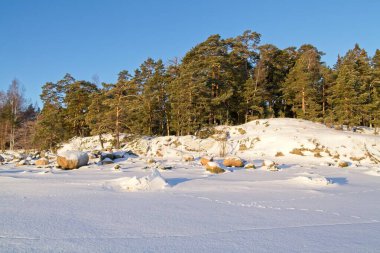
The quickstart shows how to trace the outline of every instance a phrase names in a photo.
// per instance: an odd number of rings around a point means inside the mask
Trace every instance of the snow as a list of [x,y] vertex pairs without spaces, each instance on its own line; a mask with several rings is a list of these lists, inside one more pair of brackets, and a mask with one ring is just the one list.
[[133,192],[138,191],[154,191],[163,189],[167,186],[167,182],[165,180],[157,170],[153,169],[150,175],[142,177],[124,177],[112,180],[105,183],[105,187],[108,189]]
[[296,184],[303,184],[313,186],[326,186],[332,183],[331,181],[322,176],[307,173],[303,173],[307,175],[305,175],[299,176],[292,179]]
[[[115,160],[113,165],[102,165],[95,159],[88,165],[75,170],[61,170],[52,166],[41,168],[31,165],[16,166],[17,162],[10,162],[0,165],[0,252],[378,252],[380,245],[380,166],[372,159],[380,157],[380,136],[333,130],[322,125],[305,121],[286,119],[273,119],[256,121],[239,126],[222,126],[217,128],[229,131],[228,156],[237,156],[254,165],[258,169],[229,168],[230,172],[219,174],[207,173],[204,167],[199,164],[200,157],[207,155],[214,157],[214,162],[224,169],[223,158],[219,156],[220,143],[211,137],[201,140],[192,136],[144,137],[126,145],[123,150],[132,150],[140,155]],[[91,151],[99,145],[96,137],[74,141],[82,144],[80,150]],[[273,173],[262,166],[265,160],[276,163],[280,170]],[[316,143],[327,148],[331,154],[321,153],[322,157],[314,157]],[[304,156],[289,154],[295,148],[311,149]],[[341,168],[337,165],[340,160],[350,162],[350,167]],[[196,161],[186,162],[181,158],[185,155],[193,155]],[[5,159],[17,157],[9,151],[2,155]],[[157,164],[173,169],[157,172]],[[62,146],[71,151],[75,145],[70,142]],[[285,156],[275,157],[276,152],[282,152]],[[370,152],[374,158],[367,157],[365,152]],[[247,148],[238,150],[243,142]],[[157,163],[146,163],[150,159],[154,159]],[[365,157],[359,161],[354,158]],[[337,153],[340,158],[332,157]]]
[[212,168],[214,168],[221,167],[215,162],[208,162],[207,165]]

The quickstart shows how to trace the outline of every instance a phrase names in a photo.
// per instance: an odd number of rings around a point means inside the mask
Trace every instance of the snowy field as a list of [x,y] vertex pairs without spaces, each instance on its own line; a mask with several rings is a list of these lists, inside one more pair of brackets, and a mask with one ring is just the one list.
[[[32,165],[16,166],[15,161],[0,165],[0,252],[380,252],[380,167],[376,162],[380,155],[380,137],[372,134],[333,130],[321,125],[305,121],[285,119],[274,119],[255,122],[235,127],[218,127],[229,134],[227,144],[223,145],[215,136],[205,139],[198,139],[192,136],[147,138],[126,145],[123,149],[134,151],[138,156],[127,155],[108,164],[100,164],[98,159],[90,159],[90,164],[75,170],[61,170],[52,165],[39,167]],[[223,167],[223,158],[218,157],[222,147],[230,155],[236,155],[255,165],[256,169]],[[90,151],[98,148],[95,137],[80,141],[76,139],[65,145],[61,150],[78,149]],[[215,156],[214,161],[227,171],[221,174],[210,174],[200,164],[198,159],[204,155]],[[277,163],[279,171],[271,171],[263,166],[263,161],[268,159]],[[195,161],[184,162],[185,155],[194,155]],[[339,167],[342,162],[347,163],[348,167]]]

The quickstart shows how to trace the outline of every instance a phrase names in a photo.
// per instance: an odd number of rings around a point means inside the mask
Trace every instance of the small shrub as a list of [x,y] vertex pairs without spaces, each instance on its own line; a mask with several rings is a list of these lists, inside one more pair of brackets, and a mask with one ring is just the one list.
[[281,152],[277,152],[275,155],[275,157],[278,157],[283,156],[285,155]]
[[174,144],[175,147],[177,147],[181,145],[181,142],[177,139],[173,141],[172,144]]
[[349,158],[353,161],[360,161],[366,158],[364,157],[351,157]]
[[246,131],[242,128],[238,128],[238,132],[242,135],[246,134]]
[[302,153],[302,149],[294,148],[291,152],[290,150],[290,154],[301,155],[299,156],[304,156],[303,151]]
[[240,144],[239,149],[239,151],[244,151],[248,149],[246,145],[244,144]]
[[206,139],[210,137],[216,133],[216,132],[214,128],[204,128],[197,132],[196,136],[201,139]]
[[161,153],[162,151],[161,150],[157,150],[156,152],[156,156],[159,157],[163,157],[163,154]]

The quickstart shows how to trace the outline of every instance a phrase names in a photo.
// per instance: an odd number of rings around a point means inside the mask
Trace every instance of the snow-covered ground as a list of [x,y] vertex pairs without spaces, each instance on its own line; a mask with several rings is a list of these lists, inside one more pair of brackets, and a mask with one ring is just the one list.
[[[61,170],[52,166],[38,167],[31,165],[16,166],[14,162],[0,165],[0,252],[380,252],[380,168],[376,161],[380,156],[380,137],[375,135],[338,131],[311,122],[288,119],[272,119],[253,122],[241,126],[217,128],[227,133],[228,141],[223,143],[217,135],[206,139],[198,139],[192,136],[176,137],[142,138],[127,144],[123,149],[135,151],[139,156],[128,155],[109,164],[101,165],[96,158],[91,159],[89,165],[75,170]],[[243,158],[246,163],[253,163],[257,169],[227,168],[223,166],[223,158],[217,157],[222,152]],[[62,150],[78,149],[92,151],[99,148],[96,137],[79,140],[75,139],[63,146]],[[227,171],[221,174],[210,174],[199,163],[199,157],[206,155],[215,156],[214,161]],[[277,162],[280,171],[271,171],[262,166],[264,159]],[[183,157],[193,155],[196,161],[185,162]],[[339,167],[340,162],[347,162],[348,167]]]

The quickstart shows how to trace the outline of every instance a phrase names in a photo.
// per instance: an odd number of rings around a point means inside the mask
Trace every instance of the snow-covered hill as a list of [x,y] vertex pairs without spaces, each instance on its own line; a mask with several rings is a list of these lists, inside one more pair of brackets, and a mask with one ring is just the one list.
[[[199,157],[206,155],[216,156],[227,155],[237,155],[247,160],[258,159],[274,159],[282,161],[297,156],[300,161],[310,161],[316,163],[329,163],[334,164],[344,161],[353,165],[374,164],[380,161],[380,135],[366,134],[337,130],[329,128],[324,125],[303,120],[283,118],[253,121],[239,126],[220,126],[215,128],[215,133],[206,139],[202,139],[192,136],[143,137],[125,141],[124,150],[130,150],[140,155],[150,157],[158,157],[168,159],[177,159],[187,154]],[[63,145],[62,150],[79,149],[89,151],[101,149],[98,137],[89,137],[87,138],[75,138],[69,143]],[[109,134],[105,139],[107,140],[106,146],[110,148],[112,138]],[[223,140],[226,135],[226,141]]]
[[[0,252],[198,252],[378,252],[380,248],[380,169],[378,164],[380,144],[379,136],[334,130],[312,122],[290,119],[271,119],[251,122],[240,126],[219,126],[208,138],[202,139],[191,136],[125,138],[123,150],[131,150],[139,156],[121,151],[103,154],[104,161],[90,154],[90,164],[74,170],[62,170],[54,166],[55,158],[53,154],[45,155],[50,164],[39,166],[32,165],[39,155],[25,157],[20,154],[7,152],[0,167]],[[59,150],[83,150],[93,153],[101,148],[97,137],[73,139]],[[239,156],[250,164],[249,168],[224,167],[222,154]],[[219,174],[212,174],[203,167],[198,159],[207,154],[214,157],[214,163],[226,172]],[[277,162],[278,169],[269,169],[264,164]],[[108,148],[112,140],[112,136],[106,136]],[[346,162],[348,167],[338,166],[342,162]]]

